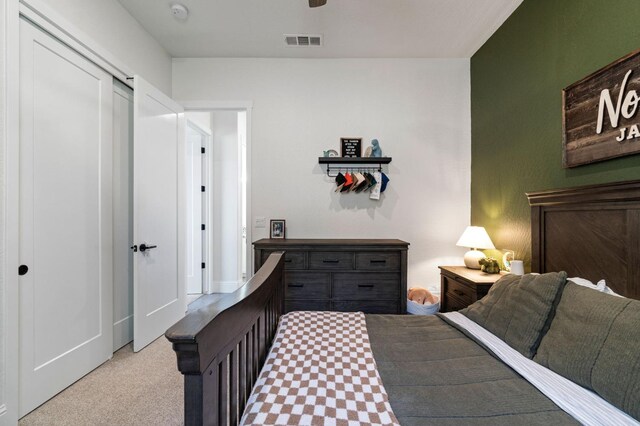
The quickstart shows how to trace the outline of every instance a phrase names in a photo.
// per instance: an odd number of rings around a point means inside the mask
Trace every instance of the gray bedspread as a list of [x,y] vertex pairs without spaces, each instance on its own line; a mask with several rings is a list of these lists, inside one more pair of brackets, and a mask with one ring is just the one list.
[[435,316],[366,315],[367,327],[374,356],[394,413],[402,425],[574,425],[578,423],[519,375],[457,329]]

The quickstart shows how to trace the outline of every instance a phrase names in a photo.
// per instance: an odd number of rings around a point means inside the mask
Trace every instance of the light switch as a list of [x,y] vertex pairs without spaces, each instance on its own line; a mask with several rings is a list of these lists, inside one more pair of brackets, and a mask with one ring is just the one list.
[[266,228],[266,218],[264,217],[256,217],[255,220],[255,227],[258,228]]

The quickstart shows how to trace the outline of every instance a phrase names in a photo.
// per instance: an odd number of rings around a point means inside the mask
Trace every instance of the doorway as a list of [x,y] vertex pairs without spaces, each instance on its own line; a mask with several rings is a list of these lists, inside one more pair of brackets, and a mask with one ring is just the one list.
[[[226,293],[236,291],[251,275],[251,262],[250,231],[247,225],[247,219],[250,215],[250,105],[245,104],[224,106],[214,105],[194,106],[183,102],[187,122],[193,122],[192,136],[187,136],[193,140],[196,147],[200,140],[209,140],[209,146],[205,147],[201,165],[195,159],[188,162],[191,169],[187,174],[193,177],[193,182],[189,184],[191,188],[202,187],[201,229],[194,225],[191,238],[194,248],[188,254],[193,261],[188,263],[195,265],[198,251],[197,244],[202,241],[202,288],[204,293]],[[198,224],[197,205],[193,204],[193,223]],[[197,176],[202,176],[202,183],[198,187]],[[198,285],[194,284],[192,289],[197,290]],[[198,172],[198,167],[202,167],[202,173]]]
[[208,217],[210,209],[210,191],[205,190],[209,174],[209,161],[211,138],[210,122],[208,113],[188,113],[187,118],[187,155],[186,210],[187,222],[186,247],[187,265],[186,269],[187,277],[187,289],[188,299],[192,300],[203,294],[208,293],[208,270],[207,266],[208,238],[207,228],[209,224]]

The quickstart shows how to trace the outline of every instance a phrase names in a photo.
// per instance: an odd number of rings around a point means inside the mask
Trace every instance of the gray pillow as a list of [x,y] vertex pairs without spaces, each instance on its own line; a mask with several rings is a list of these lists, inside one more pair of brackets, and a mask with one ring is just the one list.
[[494,284],[486,296],[460,312],[497,336],[523,355],[529,358],[534,356],[542,338],[549,326],[556,306],[560,298],[567,276],[565,272],[537,275],[506,275]]
[[612,404],[636,418],[640,420],[640,301],[612,296],[569,282],[564,291],[548,333],[544,336],[534,360],[561,375],[595,392]]

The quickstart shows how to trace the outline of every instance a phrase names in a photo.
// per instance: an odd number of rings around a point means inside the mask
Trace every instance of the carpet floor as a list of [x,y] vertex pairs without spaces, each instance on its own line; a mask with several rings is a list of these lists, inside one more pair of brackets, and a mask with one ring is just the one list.
[[175,355],[170,343],[162,336],[138,353],[133,352],[131,343],[116,352],[111,359],[20,420],[18,426],[90,425],[181,425],[183,421],[183,379],[177,368]]
[[[21,419],[18,426],[76,426],[183,425],[183,377],[177,368],[176,357],[170,343],[165,337],[161,336],[138,353],[133,353],[132,342],[114,353],[112,358]],[[211,294],[198,297],[190,297],[188,311],[194,311],[223,298],[225,294]]]

